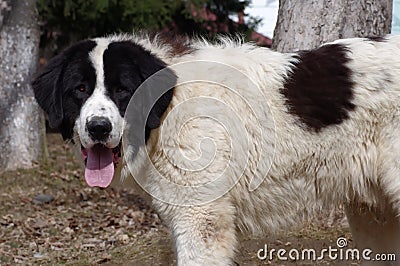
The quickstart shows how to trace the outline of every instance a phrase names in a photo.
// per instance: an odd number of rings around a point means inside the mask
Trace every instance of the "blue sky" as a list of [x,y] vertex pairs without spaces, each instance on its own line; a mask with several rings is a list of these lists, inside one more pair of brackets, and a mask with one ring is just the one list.
[[400,0],[394,0],[393,3],[393,15],[392,32],[394,34],[400,34]]
[[[251,6],[244,11],[252,16],[264,18],[261,24],[257,30],[261,33],[269,37],[273,37],[273,32],[276,22],[277,15],[278,9],[278,0],[253,0]],[[392,34],[400,34],[400,0],[393,0],[393,15]]]

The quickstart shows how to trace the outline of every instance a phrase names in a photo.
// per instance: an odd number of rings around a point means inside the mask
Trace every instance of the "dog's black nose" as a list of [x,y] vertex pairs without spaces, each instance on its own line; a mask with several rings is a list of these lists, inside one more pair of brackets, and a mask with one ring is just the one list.
[[107,118],[103,117],[94,117],[86,124],[89,134],[93,140],[102,141],[106,140],[111,132],[112,128],[111,122]]

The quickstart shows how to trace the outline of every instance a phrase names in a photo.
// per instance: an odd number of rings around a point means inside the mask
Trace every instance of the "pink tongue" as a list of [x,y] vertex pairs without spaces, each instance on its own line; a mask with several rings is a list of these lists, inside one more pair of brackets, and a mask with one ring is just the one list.
[[87,160],[85,172],[85,179],[88,185],[92,187],[95,186],[106,188],[105,187],[109,186],[112,180],[114,173],[113,155],[112,150],[101,145],[96,145],[88,150],[87,156]]

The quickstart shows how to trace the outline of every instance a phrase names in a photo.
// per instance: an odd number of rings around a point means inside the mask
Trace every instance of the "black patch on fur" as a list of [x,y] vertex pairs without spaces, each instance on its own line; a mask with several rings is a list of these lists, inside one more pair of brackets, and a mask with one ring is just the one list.
[[[139,86],[148,78],[155,73],[165,68],[166,64],[141,46],[130,41],[111,42],[108,47],[103,56],[105,79],[105,86],[110,97],[115,103],[119,109],[121,116],[124,116],[127,107],[131,97]],[[149,115],[146,119],[145,138],[147,141],[151,130],[160,126],[160,120],[167,107],[172,99],[174,89],[170,89],[159,98],[152,108]],[[176,76],[171,72],[171,79],[167,82],[173,86],[176,82]]]
[[371,36],[367,37],[368,40],[376,42],[386,42],[387,40],[385,37],[381,36]]
[[328,126],[342,123],[348,116],[348,112],[354,110],[355,106],[351,101],[353,97],[351,71],[345,64],[350,60],[346,54],[348,52],[345,46],[338,44],[331,44],[309,51],[302,51],[298,53],[299,62],[294,64],[293,72],[289,74],[289,76],[280,92],[285,96],[287,105],[290,113],[298,116],[301,122],[305,124],[308,128],[318,132],[323,128]]
[[[50,60],[46,67],[36,76],[32,83],[35,97],[40,107],[44,110],[48,117],[50,127],[59,129],[64,139],[72,139],[73,135],[73,127],[83,104],[93,91],[95,87],[96,76],[95,75],[95,70],[92,65],[89,58],[89,52],[96,46],[96,42],[89,40],[85,40],[74,45],[68,48],[63,52]],[[86,92],[81,92],[77,89],[81,86],[85,86]]]

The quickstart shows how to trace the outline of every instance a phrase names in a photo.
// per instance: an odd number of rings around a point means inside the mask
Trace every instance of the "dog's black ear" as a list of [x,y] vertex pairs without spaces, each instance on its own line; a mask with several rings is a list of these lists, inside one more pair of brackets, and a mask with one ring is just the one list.
[[[158,72],[158,74],[152,77],[157,78],[156,84],[158,83],[164,87],[167,86],[171,89],[166,92],[155,102],[150,112],[146,122],[146,128],[153,129],[159,127],[161,122],[160,121],[163,114],[166,110],[170,103],[172,99],[173,93],[173,88],[176,83],[177,79],[175,73],[171,70],[165,68],[166,64],[155,56],[151,55],[147,57],[145,63],[141,64],[140,69],[141,75],[143,80],[145,80],[153,75]],[[153,99],[155,97],[149,97]],[[161,73],[157,71],[162,71]]]
[[61,75],[63,68],[65,60],[64,54],[60,54],[51,59],[45,68],[36,76],[32,82],[32,85],[36,100],[41,108],[44,110],[48,117],[50,128],[58,128],[60,125],[63,119],[62,92]]

